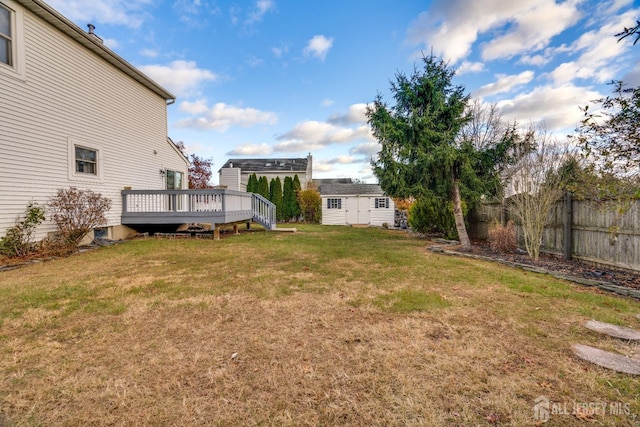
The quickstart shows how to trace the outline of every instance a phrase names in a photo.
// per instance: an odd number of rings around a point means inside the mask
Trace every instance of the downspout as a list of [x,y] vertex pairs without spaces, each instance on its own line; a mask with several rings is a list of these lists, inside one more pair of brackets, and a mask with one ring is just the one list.
[[174,102],[175,104],[176,99],[174,98],[167,100],[166,105],[168,106],[173,104]]

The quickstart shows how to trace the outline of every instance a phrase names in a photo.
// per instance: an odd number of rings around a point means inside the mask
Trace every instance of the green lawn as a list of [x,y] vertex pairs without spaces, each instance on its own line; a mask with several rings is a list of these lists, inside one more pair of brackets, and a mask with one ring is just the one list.
[[298,425],[399,426],[536,425],[533,408],[538,396],[550,400],[551,408],[572,410],[575,404],[607,403],[604,413],[551,414],[548,425],[640,425],[640,378],[615,373],[575,359],[570,346],[579,342],[638,357],[640,348],[597,335],[583,327],[585,320],[596,319],[640,329],[640,302],[496,264],[426,252],[427,242],[392,230],[302,225],[297,233],[246,232],[219,240],[138,240],[0,273],[0,426],[9,425]]

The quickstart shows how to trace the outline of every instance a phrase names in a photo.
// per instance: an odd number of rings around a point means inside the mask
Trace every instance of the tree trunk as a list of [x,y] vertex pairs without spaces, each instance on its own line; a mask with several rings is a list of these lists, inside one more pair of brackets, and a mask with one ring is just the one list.
[[456,227],[460,243],[463,248],[470,248],[471,244],[468,236],[465,224],[464,219],[460,194],[459,184],[458,180],[454,179],[453,182],[453,192],[452,196],[453,200],[453,209]]

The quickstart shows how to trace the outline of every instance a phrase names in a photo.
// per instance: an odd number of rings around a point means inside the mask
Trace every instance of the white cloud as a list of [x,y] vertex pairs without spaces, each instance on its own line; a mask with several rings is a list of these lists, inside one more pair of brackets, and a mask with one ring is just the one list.
[[320,162],[316,162],[313,166],[313,171],[316,172],[332,172],[336,169],[331,165],[326,163]]
[[[553,0],[545,0],[524,6],[514,18],[505,34],[492,40],[484,45],[482,49],[482,57],[486,60],[491,60],[505,58],[510,58],[518,54],[538,51],[548,46],[552,38],[576,23],[581,16],[577,8],[580,0],[568,0],[558,4]],[[522,2],[513,2],[519,4]]]
[[246,61],[246,62],[250,67],[255,68],[259,66],[264,64],[264,60],[255,56],[250,56]]
[[330,99],[324,99],[321,104],[324,107],[329,107],[333,105],[336,102]]
[[142,50],[141,49],[140,54],[143,56],[150,58],[157,58],[159,55],[157,51],[157,50],[146,48]]
[[320,59],[321,61],[325,60],[327,54],[331,48],[333,44],[334,38],[328,38],[323,35],[316,35],[311,38],[306,46],[303,51],[304,55]]
[[592,100],[600,98],[601,94],[588,88],[569,85],[564,85],[558,87],[546,86],[535,88],[531,92],[519,94],[512,99],[500,101],[496,104],[503,114],[503,118],[509,121],[517,120],[518,122],[527,124],[531,121],[544,122],[549,130],[572,129],[578,125],[582,117],[579,107],[589,104]]
[[[147,17],[149,13],[145,11],[154,2],[151,0],[94,0],[90,1],[82,0],[48,0],[46,2],[66,17],[75,22],[89,22],[114,25],[121,25],[132,28],[139,28]],[[99,27],[96,32],[99,36]]]
[[368,121],[366,114],[367,104],[363,103],[359,103],[349,106],[349,112],[345,114],[335,114],[331,116],[328,120],[329,123],[336,124],[344,125],[355,124],[367,123]]
[[281,46],[271,48],[271,50],[275,57],[280,58],[285,54],[288,53],[289,49],[288,46],[283,44],[284,45],[279,45]]
[[195,28],[200,29],[204,28],[208,25],[207,16],[210,15],[214,15],[220,12],[220,8],[213,3],[207,0],[176,0],[173,5],[173,9],[175,13],[184,24],[191,29]]
[[274,151],[287,152],[310,151],[319,150],[328,146],[336,144],[347,144],[361,140],[370,140],[373,138],[367,125],[358,126],[354,128],[344,127],[325,122],[311,121],[307,121],[297,125],[291,130],[275,138],[281,142],[274,145]]
[[349,153],[353,155],[358,154],[368,156],[372,156],[377,154],[381,150],[381,145],[377,142],[367,142],[369,143],[360,144],[350,149]]
[[331,164],[349,164],[360,163],[362,159],[356,159],[354,156],[340,155],[332,159],[326,161],[326,163]]
[[640,60],[636,60],[634,68],[627,73],[625,75],[621,80],[630,87],[636,87],[640,86]]
[[499,35],[483,46],[483,58],[486,60],[511,57],[517,54],[532,52],[546,47],[552,38],[576,22],[579,17],[577,6],[580,0],[568,0],[562,3],[557,3],[553,0],[491,0],[487,1],[467,0],[435,0],[427,11],[421,13],[409,29],[407,35],[407,41],[413,45],[422,45],[422,49],[428,51],[433,50],[435,54],[454,63],[467,57],[480,35],[493,31]]
[[551,58],[544,55],[536,54],[538,55],[524,55],[519,59],[518,63],[520,64],[538,66],[544,66],[549,62]]
[[193,102],[188,101],[184,101],[179,104],[179,110],[194,115],[205,113],[208,109],[206,99],[200,99]]
[[483,86],[478,90],[473,93],[473,96],[481,98],[487,96],[511,91],[515,87],[526,84],[532,81],[534,75],[534,71],[525,71],[515,75],[506,75],[502,74],[496,75],[497,81]]
[[470,73],[474,73],[481,72],[485,70],[485,64],[481,62],[475,62],[463,61],[461,65],[456,69],[456,75],[461,75]]
[[115,50],[119,47],[119,43],[117,40],[110,38],[104,38],[103,41],[104,45],[111,49],[111,50]]
[[226,153],[226,155],[231,156],[242,156],[246,155],[251,156],[264,156],[269,155],[274,151],[271,147],[265,143],[259,144],[249,144],[243,144],[236,147],[232,150]]
[[214,81],[218,79],[217,75],[210,71],[197,68],[196,62],[190,61],[178,60],[172,62],[168,65],[148,65],[138,66],[139,69],[161,85],[177,96],[187,96],[198,92],[198,87],[202,84],[208,81]]
[[254,9],[251,10],[247,19],[245,22],[246,25],[252,25],[257,22],[261,21],[266,13],[274,9],[276,4],[271,0],[257,0]]
[[[206,111],[202,116],[198,117],[179,120],[176,124],[177,127],[188,128],[193,128],[203,130],[215,130],[220,132],[224,132],[233,126],[239,126],[245,128],[260,124],[273,124],[277,123],[277,115],[272,112],[266,112],[251,108],[244,108],[229,106],[224,103],[218,103]],[[187,108],[192,107],[194,112],[202,108],[197,102]]]
[[601,83],[611,80],[617,73],[621,67],[620,60],[629,46],[616,40],[618,39],[612,35],[619,32],[621,27],[633,25],[635,21],[636,11],[630,11],[619,16],[616,21],[605,24],[597,30],[587,32],[583,34],[569,46],[562,48],[571,53],[581,53],[577,60],[563,63],[556,67],[548,76],[557,84],[564,84],[572,81],[577,78],[586,79],[593,79]]

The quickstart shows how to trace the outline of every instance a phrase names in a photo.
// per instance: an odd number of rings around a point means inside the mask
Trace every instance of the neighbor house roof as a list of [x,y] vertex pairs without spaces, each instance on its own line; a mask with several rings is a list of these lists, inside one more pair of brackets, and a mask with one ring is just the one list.
[[323,184],[319,186],[320,195],[380,195],[385,194],[378,184]]
[[136,68],[107,47],[94,35],[88,33],[70,21],[42,0],[16,0],[21,5],[45,21],[103,59],[114,66],[125,74],[163,98],[168,101],[175,101],[175,96],[166,90]]
[[322,185],[333,184],[352,184],[353,182],[352,178],[323,178],[321,179],[313,179],[313,183],[318,187]]
[[306,172],[308,163],[308,158],[265,158],[263,159],[230,159],[220,168],[239,168],[244,172],[275,172],[280,171],[285,172],[289,171]]

